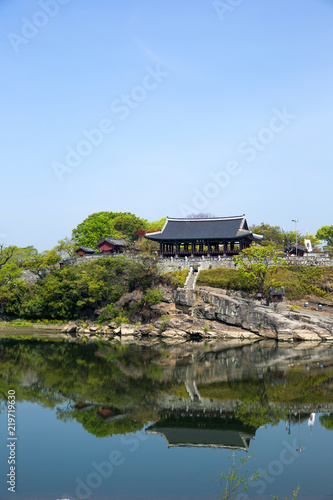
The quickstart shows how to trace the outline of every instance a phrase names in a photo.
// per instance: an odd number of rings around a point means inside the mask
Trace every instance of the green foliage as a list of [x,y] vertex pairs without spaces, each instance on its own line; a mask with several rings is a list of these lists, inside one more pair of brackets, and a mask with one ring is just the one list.
[[121,238],[126,238],[130,240],[136,239],[136,233],[138,229],[147,227],[147,222],[145,219],[141,219],[130,213],[126,212],[99,212],[90,215],[73,230],[72,236],[78,246],[88,246],[95,248],[100,240],[106,237]]
[[257,402],[251,405],[244,403],[239,406],[235,412],[235,417],[242,421],[246,425],[257,428],[268,424],[272,425],[276,425],[283,419],[287,419],[287,411],[283,409],[269,405],[268,403],[261,403]]
[[29,247],[22,247],[24,248],[17,247],[16,246],[12,257],[10,262],[15,264],[19,266],[22,266],[26,260],[38,255],[38,253],[37,249],[32,246],[27,246]]
[[159,325],[160,332],[162,332],[166,330],[170,324],[170,318],[165,315],[162,315],[160,320]]
[[135,216],[135,215],[128,213],[123,213],[114,218],[112,224],[113,228],[123,234],[129,239],[133,241],[137,238],[136,234],[139,229],[143,229],[147,227],[148,221]]
[[320,416],[319,419],[322,426],[328,430],[333,430],[333,413],[329,413],[331,414],[325,414]]
[[207,286],[229,290],[240,290],[250,292],[254,292],[254,287],[252,283],[239,273],[237,269],[215,268],[217,269],[205,270],[200,271],[199,275],[197,279],[197,285],[202,286]]
[[[24,282],[16,281],[8,282],[0,288],[0,300],[4,314],[15,315],[30,319],[71,319],[94,316],[94,311],[116,302],[126,293],[136,290],[140,290],[145,293],[158,281],[158,274],[154,265],[150,265],[148,261],[135,262],[122,256],[112,259],[106,259],[95,261],[85,265],[77,266],[67,266],[62,269],[56,269],[49,273],[35,284],[30,286]],[[115,311],[114,306],[110,306],[110,310],[105,312],[106,318],[110,319],[122,314],[120,310]],[[150,291],[147,296],[147,301],[155,301],[160,297],[158,293]]]
[[316,236],[318,238],[322,240],[326,241],[326,245],[323,250],[325,250],[332,254],[333,252],[333,225],[329,226],[324,226],[317,231]]
[[[269,287],[281,287],[282,283],[275,280],[272,276],[272,271],[276,271],[276,264],[281,263],[281,259],[278,257],[274,248],[270,246],[263,247],[252,246],[242,251],[238,256],[233,257],[234,262],[238,266],[238,270],[240,277],[247,280],[251,283],[251,287],[257,292],[261,292],[263,296],[268,296]],[[270,268],[270,275],[267,273]]]
[[125,236],[113,227],[113,219],[122,214],[121,213],[113,212],[98,212],[90,215],[72,231],[72,236],[78,247],[79,246],[90,246],[95,249],[98,242],[105,237],[112,237],[119,238]]
[[135,250],[136,248],[139,252],[141,254],[149,256],[157,255],[159,249],[159,245],[156,241],[149,240],[141,236],[140,236],[136,242],[135,245]]
[[132,416],[127,416],[122,419],[106,422],[97,414],[97,408],[93,408],[89,410],[81,412],[77,410],[73,410],[70,417],[80,423],[85,430],[94,435],[100,438],[120,434],[125,434],[131,432],[136,432],[142,429],[144,422],[136,421]]
[[[268,270],[267,277],[267,281],[273,281],[283,283],[287,298],[291,300],[295,300],[304,299],[312,297],[324,298],[333,300],[333,269],[326,267],[298,266],[278,266]],[[252,281],[239,273],[237,269],[216,268],[211,270],[202,270],[198,277],[197,284],[203,286],[209,286],[215,288],[229,289],[250,292],[254,292],[256,289]]]
[[148,225],[148,229],[153,229],[157,230],[162,229],[166,221],[166,219],[165,217],[153,222],[149,222]]
[[266,224],[262,222],[259,226],[254,225],[249,228],[254,233],[263,236],[262,245],[265,246],[274,246],[282,249],[284,244],[285,238],[285,234],[279,226],[273,226]]
[[[188,269],[183,269],[185,270],[179,270],[172,272],[168,272],[163,274],[163,277],[167,279],[170,283],[170,284],[175,285],[182,288],[184,287],[186,279],[188,275],[189,271]],[[198,276],[200,277],[201,272]]]
[[[15,389],[17,401],[37,402],[45,407],[56,408],[58,418],[64,420],[75,419],[89,432],[99,437],[121,433],[136,432],[149,420],[155,420],[159,417],[155,413],[156,400],[161,385],[158,381],[162,375],[161,368],[154,363],[155,355],[133,346],[80,345],[58,342],[12,340],[0,343],[0,397],[11,389]],[[81,412],[67,404],[69,399],[76,401],[98,401],[105,405],[117,408],[119,413],[126,417],[118,421],[104,422],[97,413],[101,405],[94,405],[93,409],[86,412]],[[20,383],[27,378],[27,373],[33,382],[26,384]],[[148,392],[151,406],[145,404]]]
[[15,246],[3,247],[1,244],[0,246],[0,269],[10,261],[17,250],[17,247]]
[[223,471],[220,475],[215,477],[222,489],[221,492],[221,500],[229,500],[238,499],[241,492],[248,489],[249,485],[260,479],[266,473],[259,473],[256,471],[251,474],[247,468],[243,473],[242,469],[252,457],[252,454],[248,457],[242,457],[239,459],[240,465],[236,465],[235,452],[233,451],[232,457],[232,462],[226,474]]
[[49,251],[43,252],[42,254],[32,255],[28,258],[22,263],[22,267],[31,271],[35,274],[40,277],[44,276],[46,272],[52,270],[54,267],[61,259],[60,255],[53,249]]
[[53,250],[61,257],[61,259],[71,258],[71,257],[75,256],[75,254],[76,242],[72,239],[68,239],[70,238],[66,237],[63,239],[59,240],[57,245],[55,246]]
[[150,306],[155,305],[161,302],[163,298],[163,294],[160,290],[154,289],[148,289],[142,298],[142,304],[145,305]]
[[313,296],[321,298],[333,299],[333,269],[325,267],[295,266],[286,267],[280,266],[275,270],[275,278],[283,282],[287,297],[292,300],[304,299]]
[[[279,226],[272,226],[268,224],[262,222],[259,226],[253,225],[250,227],[251,231],[255,233],[263,236],[263,239],[261,245],[266,247],[267,246],[271,246],[279,250],[283,250],[290,245],[294,244],[296,241],[296,231],[290,231],[286,232]],[[297,240],[300,245],[304,246],[304,238],[310,239],[312,246],[314,251],[320,251],[318,246],[321,242],[317,236],[311,235],[303,235],[297,231]]]
[[[298,486],[292,493],[292,500],[296,500],[300,489],[300,484],[298,484]],[[279,497],[275,496],[272,496],[272,500],[279,500]],[[286,497],[284,497],[283,500],[288,500],[288,498]]]

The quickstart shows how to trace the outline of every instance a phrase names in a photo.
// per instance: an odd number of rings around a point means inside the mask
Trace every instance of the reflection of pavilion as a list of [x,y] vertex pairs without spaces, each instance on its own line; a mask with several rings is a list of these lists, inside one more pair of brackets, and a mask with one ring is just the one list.
[[160,420],[146,429],[147,434],[159,434],[166,440],[168,447],[182,446],[187,447],[208,447],[237,449],[248,451],[250,440],[254,439],[256,429],[252,427],[246,426],[240,421],[229,415],[221,415],[220,412],[211,412],[186,409],[182,411],[176,411],[168,410],[163,411]]

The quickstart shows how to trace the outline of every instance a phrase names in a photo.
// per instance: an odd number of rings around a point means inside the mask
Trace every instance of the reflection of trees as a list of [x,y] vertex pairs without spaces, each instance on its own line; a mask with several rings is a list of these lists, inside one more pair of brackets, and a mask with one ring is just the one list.
[[[56,408],[57,417],[64,421],[77,420],[90,432],[99,436],[109,435],[113,433],[130,432],[141,429],[144,423],[155,417],[155,401],[160,385],[161,369],[153,362],[158,355],[152,350],[139,350],[134,346],[108,346],[95,344],[90,346],[55,342],[15,342],[0,343],[0,352],[3,356],[0,365],[0,382],[1,400],[5,402],[8,389],[15,389],[17,401],[36,402],[45,407]],[[68,401],[86,401],[115,406],[131,414],[120,421],[106,423],[96,415],[99,408],[93,412],[78,412]]]
[[286,420],[288,415],[288,410],[278,407],[274,407],[265,402],[264,404],[257,402],[259,403],[253,404],[245,403],[241,404],[235,412],[235,417],[242,421],[245,424],[254,427],[258,428],[262,426],[267,424],[276,425],[282,420]]
[[[83,345],[49,341],[0,341],[0,398],[2,406],[6,403],[8,389],[15,389],[17,401],[35,402],[45,407],[56,409],[58,418],[64,421],[76,420],[87,430],[98,436],[110,435],[114,433],[135,431],[141,428],[145,422],[158,420],[158,397],[163,391],[167,397],[187,399],[184,382],[188,367],[195,373],[202,373],[202,356],[197,356],[197,361],[187,353],[178,359],[169,349],[167,358],[162,350],[129,345],[117,345],[113,346],[100,344]],[[289,406],[296,407],[300,404],[315,405],[323,403],[333,403],[333,368],[328,366],[321,370],[313,363],[309,372],[303,367],[290,368],[284,372],[263,369],[259,376],[251,376],[235,381],[210,383],[210,374],[206,371],[197,385],[201,398],[220,402],[234,400],[240,403],[236,415],[243,423],[256,427],[268,423],[273,424],[286,417],[285,410]],[[99,405],[113,406],[126,416],[122,421],[103,422],[97,415]],[[220,358],[210,356],[210,373],[223,377],[229,373],[220,368]],[[96,408],[95,412],[80,412],[73,407],[78,402],[93,403]],[[248,351],[239,350],[236,355],[240,363]],[[322,421],[329,425],[329,415]],[[226,352],[226,360],[232,356]],[[160,366],[163,360],[164,371]]]
[[333,430],[333,413],[329,413],[331,414],[320,415],[319,420],[322,426],[328,430]]
[[71,417],[81,424],[85,430],[98,437],[102,437],[111,436],[115,434],[125,434],[131,432],[135,432],[142,429],[144,422],[137,421],[133,416],[127,416],[123,419],[106,422],[97,415],[97,408],[93,408],[82,412],[74,410]]

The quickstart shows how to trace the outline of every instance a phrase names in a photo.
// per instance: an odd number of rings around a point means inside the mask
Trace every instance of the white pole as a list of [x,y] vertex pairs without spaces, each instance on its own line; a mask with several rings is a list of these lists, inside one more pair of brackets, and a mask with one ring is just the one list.
[[298,220],[296,219],[294,219],[291,221],[295,223],[295,227],[296,241],[296,258],[298,254],[297,253],[297,226]]

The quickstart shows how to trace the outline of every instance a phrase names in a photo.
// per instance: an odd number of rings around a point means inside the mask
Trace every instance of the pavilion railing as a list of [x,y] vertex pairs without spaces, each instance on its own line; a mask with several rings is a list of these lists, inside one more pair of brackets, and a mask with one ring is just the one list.
[[236,249],[235,250],[231,250],[209,251],[178,251],[180,252],[172,251],[159,251],[159,255],[165,257],[182,257],[201,256],[232,256],[237,255],[240,253],[240,249]]

